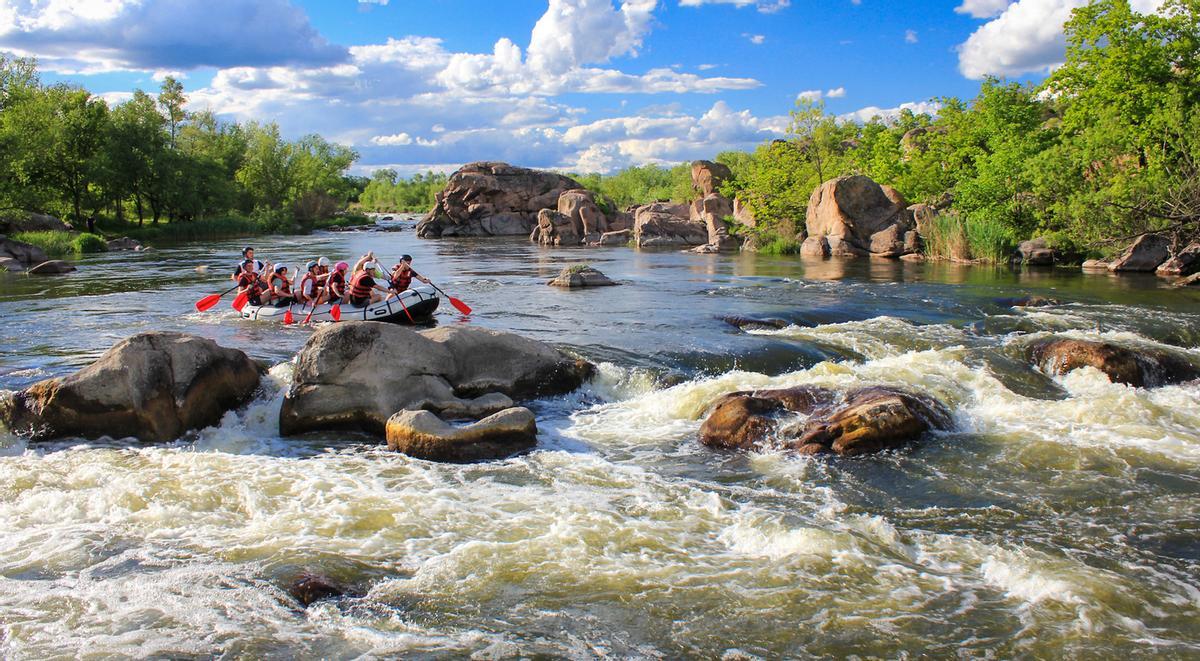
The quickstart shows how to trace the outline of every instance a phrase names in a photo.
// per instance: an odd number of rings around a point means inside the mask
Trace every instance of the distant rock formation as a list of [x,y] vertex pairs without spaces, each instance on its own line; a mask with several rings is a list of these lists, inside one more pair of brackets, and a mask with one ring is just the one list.
[[423,238],[438,238],[456,236],[528,236],[536,223],[538,212],[548,208],[557,208],[560,196],[565,191],[583,188],[579,183],[568,177],[555,173],[518,167],[498,162],[477,162],[463,166],[451,176],[445,188],[437,194],[435,206],[417,225],[417,236]]
[[865,175],[853,175],[826,181],[814,190],[809,200],[806,216],[807,238],[802,247],[802,255],[844,257],[874,255],[885,257],[899,257],[912,251],[916,241],[906,235],[916,227],[908,211],[908,206],[899,192],[890,187],[880,185]]

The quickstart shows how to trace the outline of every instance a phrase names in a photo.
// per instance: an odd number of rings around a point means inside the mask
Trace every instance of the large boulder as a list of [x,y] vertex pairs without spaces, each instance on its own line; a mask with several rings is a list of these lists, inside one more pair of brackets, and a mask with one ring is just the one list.
[[[881,186],[866,176],[854,175],[835,179],[822,183],[810,196],[806,217],[806,229],[809,237],[825,237],[834,256],[870,253],[873,245],[881,249],[880,255],[896,256],[897,246],[902,251],[904,234],[913,228],[905,202],[898,192],[886,186]],[[875,235],[886,230],[890,231],[876,240]]]
[[733,217],[736,222],[746,227],[756,227],[756,220],[752,211],[745,202],[736,197],[733,202]]
[[571,222],[577,235],[586,240],[592,241],[598,239],[599,235],[609,230],[607,224],[605,215],[596,203],[594,193],[585,189],[574,189],[563,192],[559,197],[557,203],[557,211],[567,217]]
[[1156,269],[1156,274],[1165,277],[1172,277],[1187,276],[1200,271],[1200,243],[1193,242],[1174,254]]
[[[748,450],[773,447],[797,450],[805,454],[834,453],[849,456],[871,453],[900,446],[917,438],[927,430],[951,428],[951,416],[944,406],[932,398],[888,387],[872,387],[853,390],[840,400],[833,391],[817,387],[802,386],[789,389],[731,393],[718,400],[701,427],[699,438],[701,443],[712,448]],[[788,415],[809,415],[802,426],[785,424]]]
[[427,410],[445,417],[477,419],[513,406],[513,398],[561,394],[575,389],[591,376],[592,365],[572,358],[543,343],[513,334],[467,326],[450,326],[417,332],[402,326],[369,322],[345,322],[326,326],[315,332],[298,355],[293,384],[286,396],[280,414],[280,432],[287,436],[322,429],[350,429],[383,435],[388,418],[400,410]]
[[689,208],[689,220],[704,223],[707,233],[707,245],[712,247],[716,250],[736,250],[738,246],[738,241],[729,235],[725,220],[733,215],[733,202],[717,193],[712,193],[694,201]]
[[433,413],[423,410],[414,411],[408,410],[398,412],[387,420],[385,431],[388,448],[417,458],[433,461],[460,463],[500,459],[535,447],[537,431],[534,414],[528,408],[514,407],[503,410],[476,422],[463,426],[452,426]]
[[583,187],[577,182],[560,174],[517,167],[497,162],[478,162],[465,165],[451,176],[445,188],[437,194],[435,206],[417,225],[417,235],[422,238],[468,236],[530,235],[540,209],[557,208],[559,196],[565,191]]
[[704,223],[690,220],[689,206],[658,202],[636,208],[634,216],[634,236],[637,247],[642,248],[696,246],[708,244],[708,228]]
[[121,237],[107,241],[107,249],[110,251],[139,251],[143,250],[142,244],[136,240],[129,237]]
[[262,369],[241,351],[221,347],[210,340],[177,332],[152,332],[136,335],[117,344],[91,365],[70,376],[42,381],[0,401],[0,418],[10,430],[40,440],[74,436],[89,438],[110,437],[133,437],[146,442],[167,442],[181,437],[186,431],[216,424],[227,411],[246,402],[258,387]]
[[719,192],[720,186],[726,181],[732,178],[732,172],[726,165],[706,160],[693,161],[691,172],[693,188],[697,193],[702,198]]
[[633,233],[631,229],[621,229],[623,230],[612,231],[602,234],[596,244],[600,246],[625,246],[629,244],[633,237]]
[[850,392],[842,403],[814,413],[801,434],[786,445],[805,454],[822,454],[828,452],[846,456],[854,456],[872,453],[900,446],[915,440],[927,431],[951,428],[951,417],[947,409],[934,399],[897,389],[884,387],[869,387]]
[[0,236],[0,257],[6,257],[15,260],[27,268],[50,260],[42,249],[31,244]]
[[20,273],[26,271],[26,266],[17,260],[7,256],[0,257],[0,272]]
[[1027,266],[1053,266],[1057,259],[1057,255],[1044,238],[1035,238],[1020,243],[1012,261],[1021,263]]
[[1134,349],[1107,342],[1051,337],[1031,344],[1028,349],[1029,358],[1037,366],[1048,373],[1061,375],[1082,367],[1092,367],[1106,374],[1112,382],[1138,387],[1154,387],[1200,378],[1200,370],[1187,359],[1164,350],[1152,349]]
[[1170,258],[1171,240],[1165,236],[1154,234],[1145,234],[1138,237],[1117,259],[1109,263],[1107,267],[1110,272],[1149,272],[1154,271]]
[[715,403],[700,429],[699,439],[702,444],[712,448],[750,450],[758,448],[776,432],[782,417],[789,413],[808,415],[820,406],[830,403],[834,397],[831,391],[815,387],[801,386],[796,388],[736,392],[725,395]]
[[0,213],[0,234],[14,234],[22,232],[56,231],[73,232],[74,228],[68,223],[58,218],[44,214],[30,212],[9,210]]

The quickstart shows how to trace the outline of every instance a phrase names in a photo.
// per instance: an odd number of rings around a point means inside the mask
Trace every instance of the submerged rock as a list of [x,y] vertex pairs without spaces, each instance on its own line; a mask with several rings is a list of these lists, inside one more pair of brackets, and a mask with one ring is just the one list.
[[776,330],[784,328],[790,325],[787,321],[779,319],[763,319],[731,315],[719,317],[719,320],[743,330]]
[[[800,387],[789,389],[731,393],[717,401],[700,429],[700,443],[712,448],[749,450],[760,448],[774,436],[773,444],[805,454],[834,453],[849,456],[871,453],[900,446],[916,439],[931,429],[950,429],[951,417],[945,407],[934,399],[892,388],[874,387],[852,391],[840,402],[831,390],[814,387]],[[780,428],[780,421],[788,413],[812,415],[797,435]]]
[[803,432],[786,446],[811,454],[830,452],[846,456],[856,456],[898,447],[915,440],[927,431],[951,428],[951,418],[948,410],[939,402],[931,398],[897,389],[882,387],[869,387],[850,392],[844,402],[816,413],[806,424]]
[[1002,298],[994,299],[997,304],[1006,307],[1044,307],[1058,305],[1062,303],[1056,299],[1035,295],[1013,298]]
[[557,277],[546,283],[551,286],[570,288],[576,288],[610,286],[614,286],[618,284],[596,269],[589,266],[565,267]]
[[512,406],[512,398],[562,394],[578,388],[593,373],[591,364],[572,358],[544,343],[509,333],[467,326],[442,327],[418,332],[401,326],[369,322],[344,322],[325,326],[313,334],[298,356],[293,385],[287,393],[280,414],[280,430],[284,436],[325,429],[349,429],[384,435],[387,420],[399,410],[424,410],[455,417],[478,419]]
[[1107,375],[1112,382],[1138,387],[1152,387],[1171,384],[1200,378],[1200,370],[1189,361],[1166,351],[1153,349],[1133,349],[1106,342],[1051,337],[1034,343],[1028,349],[1029,358],[1038,367],[1051,374],[1064,374],[1083,367],[1093,367]]
[[70,436],[134,438],[150,442],[167,442],[178,438],[189,430],[217,424],[225,412],[246,402],[257,389],[262,369],[239,350],[221,347],[210,340],[177,332],[150,332],[129,337],[102,355],[96,362],[68,377],[45,380],[0,402],[0,419],[14,432],[28,435],[36,441]]
[[712,448],[749,450],[757,448],[775,432],[779,423],[779,418],[788,413],[810,414],[818,407],[832,402],[834,396],[832,391],[817,387],[801,386],[796,388],[734,392],[724,396],[714,405],[700,429],[699,439],[702,444]]
[[143,249],[142,244],[136,240],[129,237],[122,237],[110,240],[106,243],[108,251],[139,251]]
[[465,426],[452,426],[429,411],[400,411],[389,418],[386,425],[386,437],[389,449],[414,457],[431,461],[463,463],[506,458],[536,446],[537,429],[534,415],[528,408],[512,407]]
[[293,581],[288,590],[289,594],[301,604],[306,607],[318,601],[342,596],[347,592],[346,588],[339,583],[328,577],[317,573],[306,571]]
[[69,273],[78,270],[73,265],[68,262],[61,260],[49,260],[36,265],[28,269],[28,273],[32,275],[56,275]]

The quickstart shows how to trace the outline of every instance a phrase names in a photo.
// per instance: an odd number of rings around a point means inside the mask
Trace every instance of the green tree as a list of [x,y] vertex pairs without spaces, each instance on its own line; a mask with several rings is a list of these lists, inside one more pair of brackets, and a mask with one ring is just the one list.
[[170,138],[170,147],[175,148],[176,138],[179,126],[188,117],[184,107],[187,101],[182,84],[172,76],[167,76],[162,82],[158,98],[158,102],[166,119]]

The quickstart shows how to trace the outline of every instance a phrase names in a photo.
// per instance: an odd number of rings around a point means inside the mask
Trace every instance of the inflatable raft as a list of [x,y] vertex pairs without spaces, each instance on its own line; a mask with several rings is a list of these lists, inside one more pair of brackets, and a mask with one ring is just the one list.
[[[426,320],[437,310],[440,300],[434,289],[428,286],[418,286],[365,307],[357,307],[347,304],[340,305],[341,321],[378,321],[400,323],[409,323]],[[247,305],[241,311],[241,318],[257,321],[272,321],[282,323],[289,308],[270,305],[257,306]],[[332,305],[317,305],[315,310],[307,306],[293,305],[291,309],[294,323],[302,323],[312,310],[310,323],[333,321],[330,312]]]

